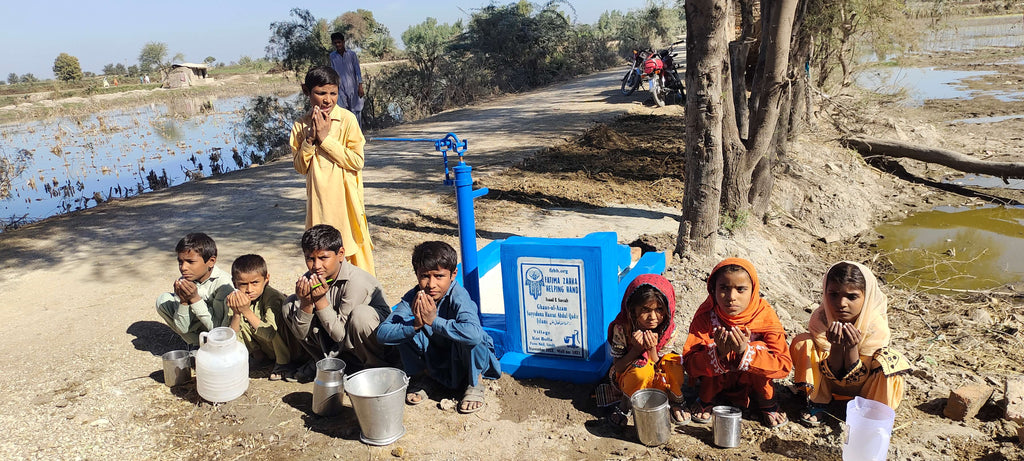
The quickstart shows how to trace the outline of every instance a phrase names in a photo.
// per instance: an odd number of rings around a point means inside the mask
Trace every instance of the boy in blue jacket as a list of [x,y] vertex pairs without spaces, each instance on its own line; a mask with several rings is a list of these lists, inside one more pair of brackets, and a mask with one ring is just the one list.
[[480,381],[480,377],[495,379],[500,378],[500,365],[495,355],[492,339],[483,330],[476,305],[462,286],[453,282],[457,272],[457,254],[449,244],[438,241],[429,241],[417,245],[413,250],[412,263],[418,279],[418,286],[406,293],[377,331],[378,342],[398,346],[404,371],[412,378],[405,401],[410,405],[422,403],[427,397],[421,383],[424,374],[450,389],[466,389],[458,408],[459,413],[473,413],[484,407],[485,388]]

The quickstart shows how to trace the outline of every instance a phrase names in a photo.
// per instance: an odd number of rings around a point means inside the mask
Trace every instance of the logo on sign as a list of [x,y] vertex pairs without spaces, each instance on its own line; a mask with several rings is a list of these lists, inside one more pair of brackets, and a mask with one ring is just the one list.
[[525,275],[525,284],[527,285],[529,293],[535,300],[539,298],[542,293],[544,284],[542,271],[535,267],[528,269]]

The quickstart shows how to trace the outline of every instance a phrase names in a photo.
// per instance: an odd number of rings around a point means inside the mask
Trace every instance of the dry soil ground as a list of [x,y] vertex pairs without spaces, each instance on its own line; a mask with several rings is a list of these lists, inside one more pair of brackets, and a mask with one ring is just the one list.
[[[371,447],[358,442],[358,425],[350,408],[337,418],[319,418],[310,412],[312,384],[268,382],[265,368],[254,369],[248,393],[233,402],[214,406],[200,400],[192,384],[173,389],[163,386],[159,355],[183,345],[156,317],[152,300],[176,278],[172,245],[187,231],[204,230],[218,240],[223,268],[237,255],[256,251],[268,258],[273,285],[286,290],[304,269],[297,243],[303,224],[304,183],[287,162],[278,162],[55,218],[0,235],[0,323],[4,324],[0,381],[0,457],[7,459],[393,459],[839,459],[842,427],[836,420],[812,430],[796,423],[768,431],[751,416],[743,422],[743,445],[730,451],[713,448],[708,426],[685,426],[664,447],[648,448],[637,443],[634,431],[610,427],[591,397],[592,387],[542,380],[501,379],[489,383],[487,408],[469,417],[454,412],[444,392],[433,392],[428,404],[405,408],[406,435],[390,447]],[[651,108],[617,94],[618,69],[534,92],[493,101],[372,136],[437,137],[450,130],[471,141],[467,161],[490,194],[476,204],[480,244],[512,234],[567,238],[601,230],[619,231],[620,242],[667,252],[673,248],[683,181],[682,107]],[[839,258],[864,261],[888,277],[891,269],[873,247],[875,224],[940,204],[975,203],[980,199],[939,189],[929,183],[953,172],[905,160],[906,179],[869,166],[856,153],[837,147],[833,121],[847,129],[935,144],[977,154],[980,140],[993,155],[1020,153],[1019,131],[1001,124],[966,128],[942,121],[966,116],[964,107],[928,105],[916,110],[845,96],[818,119],[816,128],[795,140],[778,173],[772,213],[764,223],[751,222],[720,235],[714,259],[676,258],[666,274],[678,289],[678,326],[683,330],[704,295],[704,277],[717,258],[738,254],[752,260],[760,270],[764,296],[774,305],[791,335],[802,331],[818,296],[821,272]],[[1001,419],[1000,393],[972,420],[954,423],[940,415],[949,390],[970,382],[1000,387],[1005,376],[1022,373],[1021,299],[1012,297],[975,296],[957,299],[882,287],[890,294],[894,344],[914,363],[906,399],[898,411],[890,456],[899,459],[1020,458],[1015,426]],[[413,283],[407,257],[413,244],[430,238],[457,243],[451,191],[441,185],[440,159],[421,145],[369,143],[366,193],[379,275],[390,300],[395,300]],[[782,384],[783,404],[794,420],[801,404]],[[990,101],[976,101],[979,114],[1013,110]],[[987,192],[1016,201],[1008,191]],[[1008,72],[1020,78],[1019,65]]]

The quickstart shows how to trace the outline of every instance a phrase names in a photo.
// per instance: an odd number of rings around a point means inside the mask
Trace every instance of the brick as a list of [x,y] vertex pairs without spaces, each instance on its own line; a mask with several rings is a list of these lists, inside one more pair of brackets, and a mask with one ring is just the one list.
[[992,396],[994,389],[983,384],[971,384],[951,391],[943,414],[948,418],[955,420],[962,421],[975,416],[981,408],[988,400]]
[[1020,424],[1024,424],[1024,376],[1012,377],[1007,379],[1004,392],[1006,400],[1006,408],[1005,415],[1006,419],[1014,421]]

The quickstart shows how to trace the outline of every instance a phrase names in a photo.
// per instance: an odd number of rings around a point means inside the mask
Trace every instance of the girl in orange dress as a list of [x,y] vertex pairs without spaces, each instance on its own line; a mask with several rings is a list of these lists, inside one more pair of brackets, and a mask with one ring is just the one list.
[[608,335],[609,349],[614,361],[609,373],[611,382],[627,397],[613,416],[613,423],[624,425],[629,396],[641,389],[655,388],[667,392],[674,403],[671,408],[672,420],[679,425],[688,423],[690,418],[681,405],[683,401],[682,388],[684,377],[680,356],[675,353],[661,353],[662,349],[672,341],[674,331],[675,293],[671,283],[661,275],[645,274],[637,277],[627,288],[624,294],[620,312],[610,325]]
[[788,419],[775,400],[772,380],[787,377],[792,367],[785,333],[776,313],[769,303],[759,296],[759,283],[756,271],[749,261],[738,258],[729,258],[716,265],[708,278],[707,287],[709,295],[698,309],[690,326],[688,337],[683,350],[683,362],[686,372],[697,381],[698,398],[690,408],[693,421],[706,424],[711,418],[711,409],[716,401],[723,401],[742,408],[755,404],[767,426],[776,427],[787,423]]
[[824,277],[822,303],[811,315],[808,332],[795,336],[791,347],[795,373],[794,381],[807,392],[808,405],[800,420],[814,427],[822,422],[822,413],[834,398],[846,400],[858,396],[884,403],[895,410],[902,400],[904,391],[904,374],[910,370],[909,362],[898,352],[889,347],[890,337],[887,315],[887,299],[870,269],[858,263],[843,261],[832,266]]

